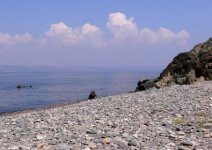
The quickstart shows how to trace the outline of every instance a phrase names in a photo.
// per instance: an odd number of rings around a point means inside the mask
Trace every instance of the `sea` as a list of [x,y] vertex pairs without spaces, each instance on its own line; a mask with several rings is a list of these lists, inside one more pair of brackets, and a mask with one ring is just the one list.
[[[120,94],[129,92],[135,90],[138,81],[144,79],[149,78],[153,78],[158,76],[158,71],[149,71],[145,72],[140,70],[123,70],[109,69],[78,69],[64,68],[60,69],[51,67],[7,67],[3,66],[5,67],[0,67],[0,113],[14,112],[28,109],[45,107],[67,103],[74,103],[80,101],[87,100],[89,94],[92,90],[96,91],[98,97],[102,97]],[[32,88],[16,89],[17,85],[32,85]]]

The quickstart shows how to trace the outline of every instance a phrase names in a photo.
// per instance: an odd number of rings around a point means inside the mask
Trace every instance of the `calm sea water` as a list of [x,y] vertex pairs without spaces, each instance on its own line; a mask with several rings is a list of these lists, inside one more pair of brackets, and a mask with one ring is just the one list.
[[[91,90],[95,90],[99,98],[100,97],[125,93],[134,90],[139,79],[149,78],[157,76],[157,73],[145,73],[133,71],[63,71],[41,71],[43,72],[35,71],[31,71],[26,71],[4,72],[0,72],[0,113],[5,112],[11,112],[21,110],[46,106],[68,102],[74,102],[78,100],[86,100]],[[33,85],[31,89],[16,89],[16,86],[19,84]]]

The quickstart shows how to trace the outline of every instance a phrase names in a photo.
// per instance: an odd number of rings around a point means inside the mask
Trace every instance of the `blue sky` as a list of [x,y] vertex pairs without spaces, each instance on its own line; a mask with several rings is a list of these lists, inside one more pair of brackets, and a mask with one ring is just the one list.
[[65,0],[55,1],[57,0],[22,0],[18,1],[8,0],[2,0],[0,3],[0,65],[39,65],[62,66],[98,67],[125,68],[146,68],[150,67],[157,68],[164,67],[178,52],[189,50],[197,43],[207,40],[211,35],[212,19],[211,21],[212,8],[212,1],[208,0],[199,1],[195,0],[181,0],[175,1],[165,0],[161,1],[147,0],[122,1],[102,0],[93,0],[87,1],[79,0],[75,1]]

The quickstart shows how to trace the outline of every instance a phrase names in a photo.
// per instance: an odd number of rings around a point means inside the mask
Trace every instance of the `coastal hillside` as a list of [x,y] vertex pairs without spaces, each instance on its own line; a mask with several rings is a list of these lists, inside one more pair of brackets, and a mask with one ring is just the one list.
[[169,84],[173,82],[179,84],[190,84],[194,82],[198,78],[202,77],[206,80],[212,80],[212,38],[209,38],[206,42],[196,45],[191,51],[178,54],[168,66],[163,71],[160,75],[158,84],[160,85],[164,85]]
[[199,44],[193,47],[192,51],[180,53],[175,57],[173,59],[164,70],[163,70],[158,78],[150,80],[146,79],[148,80],[139,81],[137,85],[136,91],[140,91],[148,89],[154,87],[159,88],[164,86],[168,86],[172,84],[177,84],[181,85],[186,84],[191,84],[198,80],[198,79],[202,78],[205,80],[212,80],[212,37],[205,42]]

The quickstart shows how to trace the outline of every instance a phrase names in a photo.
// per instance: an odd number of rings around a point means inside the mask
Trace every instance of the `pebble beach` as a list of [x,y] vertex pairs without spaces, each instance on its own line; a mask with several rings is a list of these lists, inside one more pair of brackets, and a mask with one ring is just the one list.
[[175,85],[158,89],[153,88],[149,90],[135,93],[130,93],[114,96],[110,96],[63,106],[46,109],[33,110],[0,115],[0,150],[77,150],[89,150],[93,149],[102,150],[115,150],[119,149],[128,150],[212,150],[212,81],[202,81],[189,85]]

